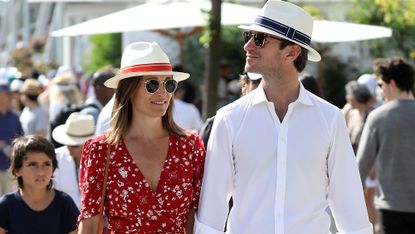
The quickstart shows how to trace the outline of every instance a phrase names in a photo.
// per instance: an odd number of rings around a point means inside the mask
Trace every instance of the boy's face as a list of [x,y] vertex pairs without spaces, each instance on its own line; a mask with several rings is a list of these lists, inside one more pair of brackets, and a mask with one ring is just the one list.
[[39,190],[46,189],[52,177],[53,173],[53,165],[52,161],[45,153],[41,152],[27,152],[23,160],[22,168],[15,172],[16,176],[21,176],[23,180],[23,186],[24,190]]

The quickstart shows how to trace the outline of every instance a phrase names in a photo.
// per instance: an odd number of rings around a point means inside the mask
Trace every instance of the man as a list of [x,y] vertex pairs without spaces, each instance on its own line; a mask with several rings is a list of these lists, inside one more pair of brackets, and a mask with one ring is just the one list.
[[110,65],[99,70],[93,74],[91,82],[91,86],[94,90],[94,94],[85,101],[84,106],[85,106],[80,112],[84,114],[89,114],[93,116],[95,121],[96,122],[100,113],[102,109],[110,100],[114,94],[114,89],[109,88],[104,85],[104,82],[110,78],[112,78],[116,73],[114,69]]
[[74,112],[69,117],[65,123],[56,127],[52,132],[52,136],[54,140],[63,145],[55,150],[58,163],[58,167],[54,173],[54,179],[56,188],[65,192],[70,195],[79,209],[81,204],[81,195],[79,187],[79,169],[83,143],[94,136],[95,130],[95,125],[93,116],[88,114],[83,114],[78,112]]
[[[312,61],[320,61],[320,54],[309,46],[313,24],[311,16],[301,8],[288,2],[271,0],[265,4],[261,13],[250,26],[240,26],[250,31],[244,32],[246,59],[245,71],[262,74],[263,80],[259,87],[233,103],[218,111],[207,148],[208,152],[205,164],[205,171],[195,229],[195,233],[222,233],[226,226],[227,233],[237,233],[320,234],[329,232],[330,220],[325,208],[330,208],[336,222],[336,226],[340,233],[372,234],[372,227],[368,219],[355,158],[343,116],[339,109],[305,90],[298,79],[298,73],[304,69],[307,58]],[[228,217],[228,199],[233,197],[233,206]]]
[[11,180],[12,176],[8,173],[8,169],[10,165],[10,147],[12,140],[16,137],[24,134],[22,127],[20,123],[19,118],[11,109],[11,105],[12,95],[8,85],[0,80],[0,196],[13,190]]
[[393,58],[380,65],[377,69],[378,83],[382,90],[386,103],[372,111],[369,115],[362,133],[361,139],[357,153],[358,164],[362,181],[364,181],[373,165],[375,166],[378,178],[378,187],[377,194],[375,198],[375,205],[378,210],[381,232],[386,234],[393,233],[415,233],[415,185],[414,181],[415,175],[415,149],[414,145],[415,141],[415,103],[412,91],[414,80],[414,72],[411,66],[400,58]]
[[50,139],[49,130],[49,119],[47,111],[40,105],[38,101],[38,97],[42,91],[40,82],[37,80],[30,78],[31,79],[26,79],[21,90],[20,89],[21,100],[25,107],[24,108],[19,118],[24,131],[25,135],[36,135],[41,137]]

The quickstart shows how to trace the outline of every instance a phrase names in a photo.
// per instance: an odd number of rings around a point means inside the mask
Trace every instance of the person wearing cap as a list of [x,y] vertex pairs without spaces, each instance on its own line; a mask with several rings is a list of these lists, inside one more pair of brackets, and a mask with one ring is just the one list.
[[88,114],[83,114],[79,112],[75,112],[70,115],[65,123],[56,127],[52,132],[52,136],[54,140],[63,145],[55,150],[57,159],[59,166],[55,171],[54,174],[55,187],[60,190],[65,192],[70,195],[79,209],[81,206],[81,194],[79,186],[79,173],[80,161],[82,153],[82,146],[85,141],[95,136],[95,125],[93,116]]
[[4,194],[8,192],[12,191],[12,185],[11,176],[8,171],[10,164],[10,147],[12,140],[16,137],[24,134],[19,118],[11,109],[11,103],[12,95],[9,86],[5,83],[0,80],[0,195]]
[[[129,45],[124,50],[121,61],[121,67],[117,75],[105,82],[105,86],[115,89],[115,97],[110,128],[106,133],[85,142],[82,154],[80,172],[80,185],[82,196],[81,213],[79,217],[79,233],[96,233],[100,222],[100,204],[103,185],[107,188],[104,201],[104,212],[108,220],[108,229],[113,233],[192,233],[194,214],[198,206],[205,152],[202,140],[196,133],[188,132],[177,125],[173,118],[173,93],[177,87],[177,82],[187,79],[191,75],[181,72],[174,72],[167,56],[156,42],[137,42]],[[106,161],[107,149],[111,150],[110,155],[107,183],[103,184]]]
[[38,97],[42,91],[39,81],[32,79],[26,79],[20,92],[21,96],[21,101],[25,106],[19,118],[23,128],[25,135],[35,135],[47,138],[49,135],[49,120],[47,111],[40,105],[38,101]]
[[[195,233],[224,233],[243,233],[314,234],[328,233],[331,221],[327,209],[331,210],[339,233],[372,234],[372,226],[368,219],[356,161],[348,134],[344,118],[339,109],[307,91],[298,79],[299,74],[305,68],[307,60],[317,61],[321,59],[319,53],[310,46],[313,19],[305,10],[289,2],[273,0],[268,0],[251,25],[239,27],[248,30],[243,33],[245,41],[246,61],[245,68],[247,72],[260,73],[263,78],[259,87],[233,103],[219,110],[216,115],[208,145],[199,207],[195,221]],[[228,200],[233,197],[233,206],[228,215]]]
[[378,83],[382,90],[386,102],[379,107],[375,109],[369,114],[361,136],[357,156],[361,180],[364,182],[372,167],[375,166],[378,180],[378,187],[375,199],[375,206],[378,211],[381,233],[389,234],[400,233],[415,233],[415,184],[413,180],[415,177],[415,149],[414,145],[415,139],[415,102],[413,93],[414,77],[414,67],[401,58],[396,57],[384,60],[376,69],[376,74]]

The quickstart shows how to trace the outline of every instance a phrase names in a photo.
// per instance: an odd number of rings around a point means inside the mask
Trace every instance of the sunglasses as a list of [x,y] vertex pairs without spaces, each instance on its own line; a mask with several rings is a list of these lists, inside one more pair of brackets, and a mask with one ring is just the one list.
[[[156,79],[150,79],[146,81],[145,82],[145,86],[146,90],[150,93],[154,93],[158,90],[160,86],[160,82]],[[177,86],[177,81],[173,79],[169,79],[162,82],[161,82],[168,93],[172,93],[176,90]]]
[[250,40],[253,35],[255,45],[260,48],[264,46],[265,44],[265,40],[267,37],[272,38],[278,40],[283,40],[281,39],[267,34],[261,33],[253,33],[248,31],[244,31],[246,32],[243,32],[243,36],[245,44]]

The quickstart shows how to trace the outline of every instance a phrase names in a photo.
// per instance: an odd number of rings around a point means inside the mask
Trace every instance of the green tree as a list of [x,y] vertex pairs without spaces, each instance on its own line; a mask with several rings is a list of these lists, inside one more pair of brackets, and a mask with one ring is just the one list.
[[114,33],[112,34],[99,34],[90,36],[90,40],[92,45],[92,49],[91,49],[86,58],[88,59],[83,61],[85,65],[86,71],[93,72],[105,66],[109,65],[113,65],[113,67],[120,67],[120,63],[122,54],[122,38],[121,33]]
[[392,37],[387,40],[374,40],[369,42],[371,47],[371,54],[375,57],[382,57],[396,54],[410,60],[415,61],[415,1],[411,0],[353,0],[352,8],[348,14],[349,18],[355,22],[362,23],[385,26],[392,28],[393,32]]

